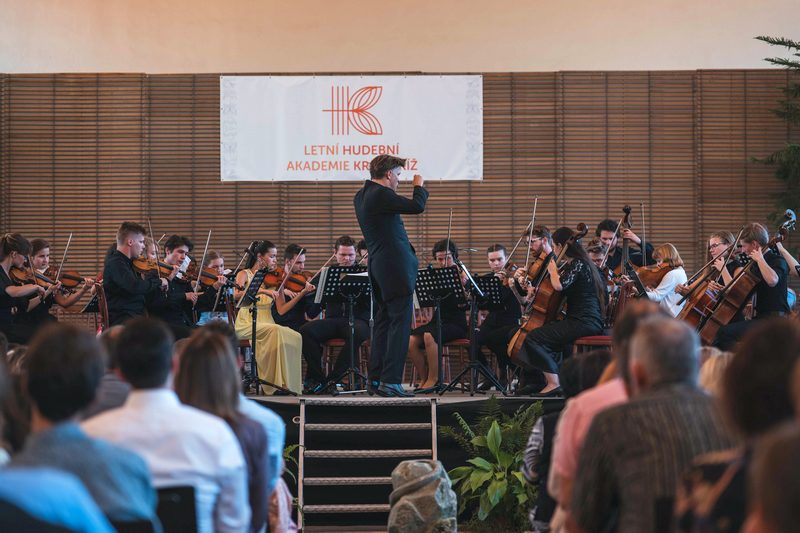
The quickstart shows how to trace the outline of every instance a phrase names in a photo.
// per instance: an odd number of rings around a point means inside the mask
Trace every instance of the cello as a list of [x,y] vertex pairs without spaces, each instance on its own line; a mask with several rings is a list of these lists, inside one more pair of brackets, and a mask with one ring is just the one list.
[[[761,279],[752,272],[755,261],[750,260],[724,289],[719,294],[718,301],[713,310],[699,330],[699,334],[703,343],[712,344],[721,328],[729,324],[743,309]],[[787,220],[780,227],[776,236],[771,239],[763,249],[766,250],[785,239],[790,229],[794,229],[794,224],[792,220]]]
[[512,338],[506,351],[514,364],[521,364],[518,355],[528,333],[541,326],[556,319],[561,308],[562,302],[562,293],[554,288],[548,274],[547,267],[550,261],[555,261],[558,267],[561,263],[570,243],[574,243],[583,237],[588,233],[588,228],[583,222],[577,225],[577,232],[568,239],[557,258],[552,252],[544,259],[534,286],[534,294],[524,311],[521,321],[521,325]]

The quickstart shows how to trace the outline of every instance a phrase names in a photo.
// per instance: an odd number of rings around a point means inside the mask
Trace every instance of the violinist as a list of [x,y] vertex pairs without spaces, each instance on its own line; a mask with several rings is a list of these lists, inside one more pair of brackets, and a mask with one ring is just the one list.
[[[498,380],[503,386],[507,386],[507,374],[505,370],[511,365],[507,352],[507,345],[510,332],[518,326],[521,315],[521,310],[519,302],[508,285],[511,280],[507,270],[514,265],[507,265],[507,250],[502,244],[493,244],[487,248],[487,259],[491,271],[489,275],[497,276],[501,281],[502,286],[501,290],[502,296],[501,306],[495,310],[490,310],[480,327],[477,338],[478,346],[485,346],[494,354],[497,359],[500,375]],[[478,356],[482,363],[486,364],[485,356],[479,351]],[[478,389],[485,389],[483,383]]]
[[365,238],[358,241],[356,248],[358,259],[357,263],[363,266],[368,266],[368,251]]
[[[423,394],[431,392],[438,380],[438,342],[435,319],[426,324],[415,328],[411,331],[408,352],[408,357],[416,368],[421,381],[417,392]],[[465,308],[458,305],[453,297],[441,299],[440,309],[442,342],[445,343],[467,337],[468,331]],[[443,239],[435,243],[432,248],[432,254],[437,264],[437,268],[447,268],[455,265],[454,258],[458,259],[458,249],[455,243],[451,240]],[[465,282],[462,272],[462,284]]]
[[[720,290],[731,281],[733,275],[742,265],[735,252],[732,254],[729,248],[735,244],[736,238],[731,232],[725,231],[720,231],[711,234],[708,240],[708,261],[715,257],[717,259],[707,268],[715,270],[715,280],[712,281],[710,288],[714,290]],[[702,283],[703,276],[698,276],[695,284],[688,285],[684,284],[680,284],[674,289],[678,294],[685,295],[689,293],[696,285],[696,283]]]
[[[54,303],[64,308],[70,307],[79,301],[94,285],[94,280],[90,278],[84,278],[83,284],[76,291],[68,295],[63,294],[60,290],[53,291],[43,302],[26,312],[19,313],[16,318],[17,324],[26,324],[36,329],[50,322],[55,321],[55,317],[49,312]],[[50,265],[50,243],[43,239],[32,239],[30,243],[32,248],[30,258],[33,269],[51,279],[53,278],[47,272]],[[37,299],[36,295],[30,299]]]
[[[116,235],[116,247],[106,258],[102,279],[108,309],[109,321],[110,326],[120,324],[131,318],[145,314],[146,296],[168,288],[168,281],[167,277],[147,276],[143,279],[133,267],[133,260],[140,257],[145,249],[145,238],[146,230],[139,224],[125,221],[121,224]],[[174,277],[177,272],[176,267],[168,277]]]
[[656,302],[673,317],[679,314],[686,302],[678,304],[682,297],[674,289],[679,285],[686,284],[687,276],[683,266],[683,262],[676,248],[671,243],[666,243],[655,248],[653,255],[655,266],[649,267],[640,267],[639,273],[642,269],[648,269],[656,275],[664,275],[656,287],[649,286],[644,275],[640,276],[645,284],[647,297],[652,301]]
[[[0,238],[0,330],[11,343],[27,344],[34,333],[34,328],[26,324],[15,324],[15,317],[21,310],[40,304],[57,289],[53,288],[46,289],[32,281],[22,284],[16,284],[11,278],[11,268],[24,269],[26,258],[30,252],[31,246],[28,240],[18,233],[7,233]],[[37,297],[29,299],[33,294]]]
[[[744,227],[740,239],[742,250],[746,257],[756,263],[749,271],[759,279],[754,290],[754,319],[756,320],[772,316],[780,316],[787,315],[790,311],[787,300],[789,267],[785,259],[779,254],[766,247],[769,241],[769,233],[763,225],[756,223],[750,223]],[[719,329],[713,344],[723,350],[730,350],[753,323],[753,321],[740,320],[723,326]],[[739,267],[735,273],[734,277],[745,267]]]
[[[307,364],[305,390],[311,393],[321,393],[334,384],[327,382],[339,375],[349,366],[350,348],[350,326],[345,302],[326,304],[324,319],[310,321],[299,329],[303,340],[303,355]],[[354,348],[356,355],[360,346],[369,338],[370,332],[369,326],[370,306],[369,301],[362,298],[356,301],[354,308]],[[345,235],[338,238],[334,244],[335,260],[338,266],[351,267],[356,265],[356,241],[349,236]],[[344,345],[340,351],[330,375],[325,377],[322,367],[323,343],[333,339],[344,339]],[[316,309],[311,308],[312,317],[316,315]]]
[[217,251],[209,250],[206,255],[203,267],[203,270],[208,270],[213,272],[218,278],[210,285],[206,285],[202,284],[202,290],[197,290],[198,294],[197,301],[194,308],[199,318],[196,325],[201,326],[213,320],[220,320],[228,322],[226,301],[228,297],[228,292],[225,288],[229,286],[228,278],[225,275],[224,259]]
[[[272,310],[273,318],[276,323],[290,328],[297,331],[312,319],[319,315],[321,311],[321,306],[314,304],[314,294],[307,294],[302,300],[289,311],[283,315],[280,315],[274,306]],[[305,264],[306,258],[305,249],[295,244],[291,244],[286,247],[283,256],[284,262],[282,271],[287,272],[291,270],[291,274],[303,275],[305,270]],[[287,290],[284,295],[285,300],[295,296],[292,292]],[[314,280],[310,282],[314,285]]]
[[[304,296],[314,290],[313,285],[307,284],[305,288],[293,298],[286,302],[281,293],[275,290],[277,287],[263,286],[258,289],[255,355],[259,377],[270,382],[299,393],[301,389],[301,359],[302,339],[299,333],[289,328],[276,324],[272,318],[271,307],[276,306],[279,313],[284,314],[297,304]],[[255,242],[248,250],[249,255],[244,268],[236,275],[236,284],[245,290],[234,289],[234,297],[237,302],[241,300],[250,282],[257,271],[265,268],[274,272],[277,264],[277,250],[274,244],[269,241],[264,240]],[[235,323],[236,334],[241,339],[250,339],[252,334],[252,323],[251,304],[245,304],[238,312]],[[265,387],[267,395],[275,391]]]
[[148,295],[146,307],[150,316],[163,320],[171,330],[176,340],[186,338],[190,335],[193,326],[192,309],[198,298],[199,294],[193,291],[191,284],[182,274],[180,270],[181,266],[187,263],[187,257],[194,247],[192,241],[186,237],[178,235],[171,235],[164,244],[164,263],[178,270],[177,274],[168,278],[167,290],[161,291],[154,291]]
[[628,228],[619,228],[620,236],[617,235],[618,222],[610,219],[606,219],[599,223],[596,229],[595,234],[605,246],[610,247],[605,266],[612,271],[616,270],[620,265],[622,261],[622,250],[618,245],[620,242],[620,237],[626,239],[640,247],[640,251],[636,252],[631,251],[629,255],[629,259],[631,263],[637,266],[643,266],[645,263],[650,264],[654,263],[652,256],[653,248],[650,243],[645,243],[645,257],[643,257],[641,250],[641,238]]
[[554,260],[547,263],[547,275],[555,291],[562,292],[566,300],[567,310],[565,319],[546,323],[528,333],[519,354],[520,360],[530,367],[540,369],[544,374],[546,385],[538,394],[555,396],[561,393],[558,375],[562,354],[572,342],[581,337],[599,335],[603,333],[603,302],[605,290],[605,284],[600,275],[598,269],[594,266],[580,243],[571,242],[570,238],[576,233],[568,227],[561,227],[552,234],[553,247],[550,251],[549,243],[545,243],[545,252],[560,255],[566,244],[564,252],[565,262],[559,267]]

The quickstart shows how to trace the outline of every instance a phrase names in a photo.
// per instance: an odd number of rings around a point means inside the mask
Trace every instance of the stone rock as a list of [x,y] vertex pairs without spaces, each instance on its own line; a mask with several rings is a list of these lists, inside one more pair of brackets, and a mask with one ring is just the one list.
[[400,463],[392,472],[393,491],[390,496],[391,507],[388,524],[388,533],[455,533],[457,529],[457,499],[445,470],[439,461],[425,460],[408,460]]

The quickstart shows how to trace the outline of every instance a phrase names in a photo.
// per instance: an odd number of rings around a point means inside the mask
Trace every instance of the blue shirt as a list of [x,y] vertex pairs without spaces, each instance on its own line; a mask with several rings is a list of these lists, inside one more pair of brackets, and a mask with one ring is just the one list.
[[[97,533],[113,533],[114,529],[110,525],[79,480],[70,474],[46,468],[0,468],[0,501],[8,503],[34,518],[51,525],[64,527],[78,532]],[[0,524],[17,523],[15,519],[21,519],[8,510],[0,514]]]
[[157,497],[153,487],[147,465],[143,459],[134,453],[107,442],[89,437],[74,422],[64,422],[43,431],[31,434],[20,452],[11,459],[10,467],[23,466],[32,467],[43,466],[65,471],[79,477],[101,510],[112,520],[126,521],[137,520],[155,520]]
[[267,438],[267,451],[268,459],[266,468],[267,484],[267,493],[271,494],[275,487],[279,478],[282,474],[283,452],[285,441],[285,425],[282,419],[273,411],[266,407],[240,395],[238,411],[249,418],[260,423],[266,432]]

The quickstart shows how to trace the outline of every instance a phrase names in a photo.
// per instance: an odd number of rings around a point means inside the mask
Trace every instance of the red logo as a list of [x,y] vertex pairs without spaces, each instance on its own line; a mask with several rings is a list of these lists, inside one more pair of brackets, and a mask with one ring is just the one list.
[[376,116],[368,111],[377,104],[382,95],[383,86],[367,86],[359,89],[350,96],[350,86],[331,86],[331,100],[330,109],[322,110],[331,114],[331,135],[349,135],[351,127],[365,135],[383,135],[382,125]]

